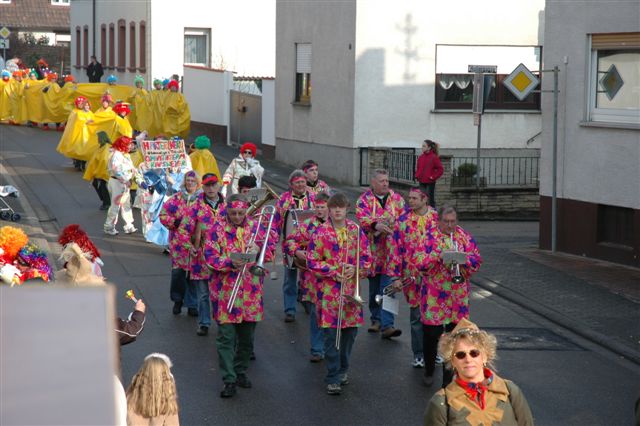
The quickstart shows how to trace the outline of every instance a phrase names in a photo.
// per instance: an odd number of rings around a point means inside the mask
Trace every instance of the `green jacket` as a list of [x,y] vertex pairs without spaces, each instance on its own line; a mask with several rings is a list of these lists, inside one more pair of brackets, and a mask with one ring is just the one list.
[[499,377],[494,373],[492,381],[485,396],[485,410],[480,409],[477,403],[469,398],[464,389],[455,382],[450,383],[446,388],[439,391],[431,398],[424,415],[424,426],[431,426],[445,425],[486,426],[505,425],[530,426],[534,425],[532,413],[522,392],[513,382],[507,381]]

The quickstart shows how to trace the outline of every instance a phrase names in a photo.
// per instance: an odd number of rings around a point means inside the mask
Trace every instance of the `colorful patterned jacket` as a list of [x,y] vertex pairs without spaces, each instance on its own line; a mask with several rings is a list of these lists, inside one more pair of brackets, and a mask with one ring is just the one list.
[[428,237],[430,228],[437,226],[438,213],[429,206],[427,212],[421,216],[410,210],[401,215],[394,229],[394,237],[397,249],[392,258],[390,268],[391,276],[400,278],[404,280],[411,280],[411,284],[404,287],[403,291],[408,304],[413,308],[418,307],[420,303],[420,288],[422,281],[422,277],[416,266],[423,264],[427,255],[425,250],[429,244]]
[[284,235],[287,216],[287,212],[292,209],[301,209],[306,210],[313,209],[314,207],[315,194],[307,191],[303,198],[297,199],[294,198],[291,190],[282,193],[276,205],[276,214],[274,218],[274,226],[278,233],[283,238],[282,247],[283,253],[285,250],[285,240],[286,236]]
[[189,270],[190,260],[190,255],[189,250],[191,246],[190,234],[181,229],[183,225],[183,220],[188,213],[188,210],[191,206],[197,200],[199,193],[191,194],[181,191],[170,197],[163,205],[159,216],[160,222],[169,230],[169,249],[172,262],[172,269],[180,269]]
[[444,264],[441,257],[443,251],[454,250],[454,246],[449,235],[443,234],[438,227],[431,227],[428,238],[429,244],[426,250],[426,257],[416,266],[423,275],[423,285],[421,289],[421,321],[427,325],[438,325],[452,323],[458,323],[460,319],[469,317],[469,306],[470,278],[480,267],[482,260],[476,243],[472,236],[457,225],[452,239],[458,246],[458,251],[467,253],[467,260],[465,264],[460,266],[460,273],[464,281],[456,285],[452,280],[456,273],[456,268]]
[[[255,243],[257,249],[262,247],[266,234],[266,225],[264,220],[260,225],[255,218],[247,217],[242,226],[236,226],[230,223],[226,215],[221,215],[211,228],[206,239],[205,260],[213,272],[210,288],[213,292],[211,296],[213,317],[220,324],[248,322],[255,322],[263,320],[263,283],[264,277],[254,275],[249,271],[252,264],[248,264],[240,279],[238,293],[230,312],[227,308],[235,282],[244,268],[234,269],[230,253],[237,252],[246,252],[254,233],[259,229]],[[273,258],[277,241],[277,233],[272,228],[265,253],[265,265]]]
[[321,192],[325,192],[328,194],[330,193],[331,189],[330,187],[325,181],[318,179],[315,184],[316,185],[310,186],[308,181],[307,184],[307,191],[311,192],[317,195],[317,194]]
[[371,246],[372,262],[373,260],[371,275],[383,274],[392,275],[393,271],[389,267],[389,254],[393,253],[397,250],[393,236],[393,234],[380,234],[372,228],[377,223],[384,222],[393,230],[398,219],[405,211],[405,204],[403,198],[397,193],[389,189],[389,194],[384,209],[370,188],[359,197],[356,206],[356,217],[367,234]]
[[194,203],[189,207],[178,232],[186,233],[188,238],[192,243],[189,269],[191,280],[207,280],[211,278],[211,270],[207,266],[206,257],[210,257],[211,253],[204,252],[211,249],[205,245],[210,230],[218,218],[225,210],[224,197],[218,193],[219,200],[214,201],[213,206],[206,201],[206,195],[202,192]]
[[[364,278],[371,265],[371,257],[368,240],[364,231],[360,228],[359,237],[359,246],[357,245],[358,235],[358,228],[355,222],[347,219],[345,232],[340,230],[336,231],[330,221],[319,226],[312,235],[307,252],[307,265],[319,278],[317,282],[317,299],[316,303],[318,326],[322,328],[337,328],[341,289],[343,284],[338,280],[344,264],[356,265],[356,259],[359,250],[359,257],[360,279]],[[347,297],[343,297],[342,328],[362,326],[363,322],[362,306],[353,302]],[[351,279],[346,283],[342,294],[353,295],[355,291],[355,280]],[[346,233],[339,239],[338,234]]]
[[[316,216],[315,216],[304,221],[291,235],[287,237],[284,243],[284,252],[290,258],[294,258],[296,250],[301,250],[306,251],[311,240],[312,235],[318,227],[325,222]],[[301,271],[301,276],[299,277],[301,297],[301,301],[307,301],[315,304],[317,300],[317,287],[318,277],[311,271],[306,269]]]

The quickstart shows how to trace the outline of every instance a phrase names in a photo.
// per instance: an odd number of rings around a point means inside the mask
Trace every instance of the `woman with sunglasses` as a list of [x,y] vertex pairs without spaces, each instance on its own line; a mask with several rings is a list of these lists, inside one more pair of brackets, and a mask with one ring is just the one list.
[[477,325],[466,319],[462,319],[451,333],[442,335],[439,345],[439,349],[444,358],[446,364],[455,371],[454,380],[445,388],[433,395],[427,407],[424,417],[424,425],[519,425],[533,425],[533,417],[527,401],[519,387],[512,382],[499,377],[494,371],[493,362],[496,358],[496,350],[497,344],[495,336],[479,329]]
[[240,148],[240,152],[239,156],[233,159],[226,170],[222,178],[223,184],[222,195],[227,196],[228,187],[230,187],[231,194],[238,194],[238,180],[244,176],[254,176],[256,179],[257,187],[260,188],[264,169],[256,158],[257,148],[255,144],[246,141]]

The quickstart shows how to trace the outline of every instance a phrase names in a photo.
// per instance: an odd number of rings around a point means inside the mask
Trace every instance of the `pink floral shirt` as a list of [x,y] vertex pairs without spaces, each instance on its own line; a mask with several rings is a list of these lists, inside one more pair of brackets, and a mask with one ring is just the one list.
[[[302,225],[297,228],[290,236],[286,238],[284,245],[284,252],[291,258],[295,257],[295,250],[307,250],[312,235],[318,227],[324,223],[319,217],[315,216],[304,221]],[[318,277],[311,271],[307,269],[301,271],[301,275],[299,279],[301,296],[301,300],[316,303],[317,299],[317,287]]]
[[163,204],[159,217],[160,221],[169,231],[169,248],[172,264],[172,269],[181,269],[188,270],[190,262],[189,248],[191,247],[190,234],[181,229],[184,224],[183,220],[187,214],[189,208],[196,200],[197,196],[195,194],[189,195],[182,191],[175,194],[171,197]]
[[[216,294],[211,294],[213,318],[220,324],[248,322],[255,322],[263,320],[263,283],[264,277],[255,276],[250,271],[251,264],[248,264],[240,280],[240,285],[234,305],[230,311],[227,308],[235,282],[243,270],[234,268],[231,259],[230,254],[234,252],[246,252],[252,236],[259,226],[259,231],[255,242],[260,249],[266,234],[266,223],[259,224],[255,218],[246,218],[243,225],[236,226],[229,222],[226,215],[221,215],[211,228],[206,239],[205,260],[214,273],[210,283],[210,289]],[[277,241],[277,233],[272,228],[265,255],[265,264],[273,258]]]
[[285,191],[280,197],[276,205],[276,214],[274,218],[274,226],[278,231],[279,235],[283,236],[282,250],[285,251],[285,235],[283,235],[285,230],[285,221],[287,217],[287,211],[293,209],[309,210],[314,208],[314,204],[315,194],[311,192],[306,192],[302,198],[294,198],[292,191]]
[[205,253],[205,250],[210,250],[205,243],[208,232],[214,224],[220,214],[224,212],[224,198],[219,194],[220,199],[215,201],[212,205],[206,201],[206,195],[202,192],[196,201],[188,208],[187,213],[183,219],[184,223],[181,227],[181,231],[189,235],[189,238],[195,245],[197,232],[200,232],[200,241],[198,250],[196,256],[192,255],[189,267],[191,280],[204,280],[211,278],[211,271],[207,266],[205,259],[211,253]]
[[317,194],[321,192],[325,192],[329,194],[331,190],[329,186],[325,181],[318,179],[315,185],[313,186],[307,185],[307,190],[312,193]]
[[[318,276],[317,287],[317,299],[316,303],[318,326],[322,328],[337,328],[341,288],[343,284],[336,280],[339,273],[341,273],[343,264],[356,265],[357,250],[359,246],[359,264],[361,279],[365,276],[371,265],[371,258],[368,240],[362,228],[359,233],[360,243],[357,247],[358,228],[355,222],[347,219],[346,231],[336,230],[330,221],[318,226],[311,237],[307,253],[307,262],[309,269]],[[362,326],[363,322],[363,307],[353,302],[347,297],[343,297],[342,328]],[[353,295],[355,290],[355,279],[345,283],[343,294]],[[338,236],[343,232],[347,233],[342,238]]]
[[406,300],[410,307],[414,308],[419,306],[420,302],[420,288],[422,281],[417,265],[424,264],[427,255],[426,250],[428,243],[428,234],[430,229],[437,226],[438,218],[437,212],[429,206],[427,212],[422,216],[417,214],[412,211],[408,211],[401,215],[396,225],[394,232],[394,237],[397,249],[393,256],[391,268],[394,276],[403,279],[409,279],[413,282],[403,288]]
[[362,227],[368,235],[371,247],[372,261],[372,270],[370,275],[384,274],[393,276],[393,272],[390,268],[389,255],[393,253],[397,250],[395,241],[392,234],[380,234],[372,228],[375,223],[384,222],[393,230],[396,222],[400,216],[405,210],[405,204],[403,198],[397,193],[390,189],[384,208],[381,204],[370,188],[359,197],[356,206],[356,216]]
[[453,235],[453,241],[457,242],[459,251],[467,253],[467,261],[464,265],[460,265],[460,272],[464,280],[459,284],[452,283],[452,279],[455,274],[455,269],[444,264],[441,258],[442,251],[454,249],[450,236],[442,233],[438,227],[432,227],[428,234],[428,244],[425,257],[417,266],[423,275],[423,283],[420,302],[421,320],[425,325],[438,325],[452,323],[457,323],[463,318],[469,318],[469,308],[470,278],[480,267],[482,260],[476,243],[472,236],[458,225]]

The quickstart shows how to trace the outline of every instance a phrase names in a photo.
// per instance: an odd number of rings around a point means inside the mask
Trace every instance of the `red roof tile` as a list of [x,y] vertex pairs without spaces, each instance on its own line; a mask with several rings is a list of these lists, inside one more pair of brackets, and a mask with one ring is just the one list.
[[41,31],[52,30],[68,33],[70,30],[70,6],[60,5],[52,5],[50,0],[12,0],[9,4],[0,4],[0,10],[1,24],[11,29],[22,30]]

